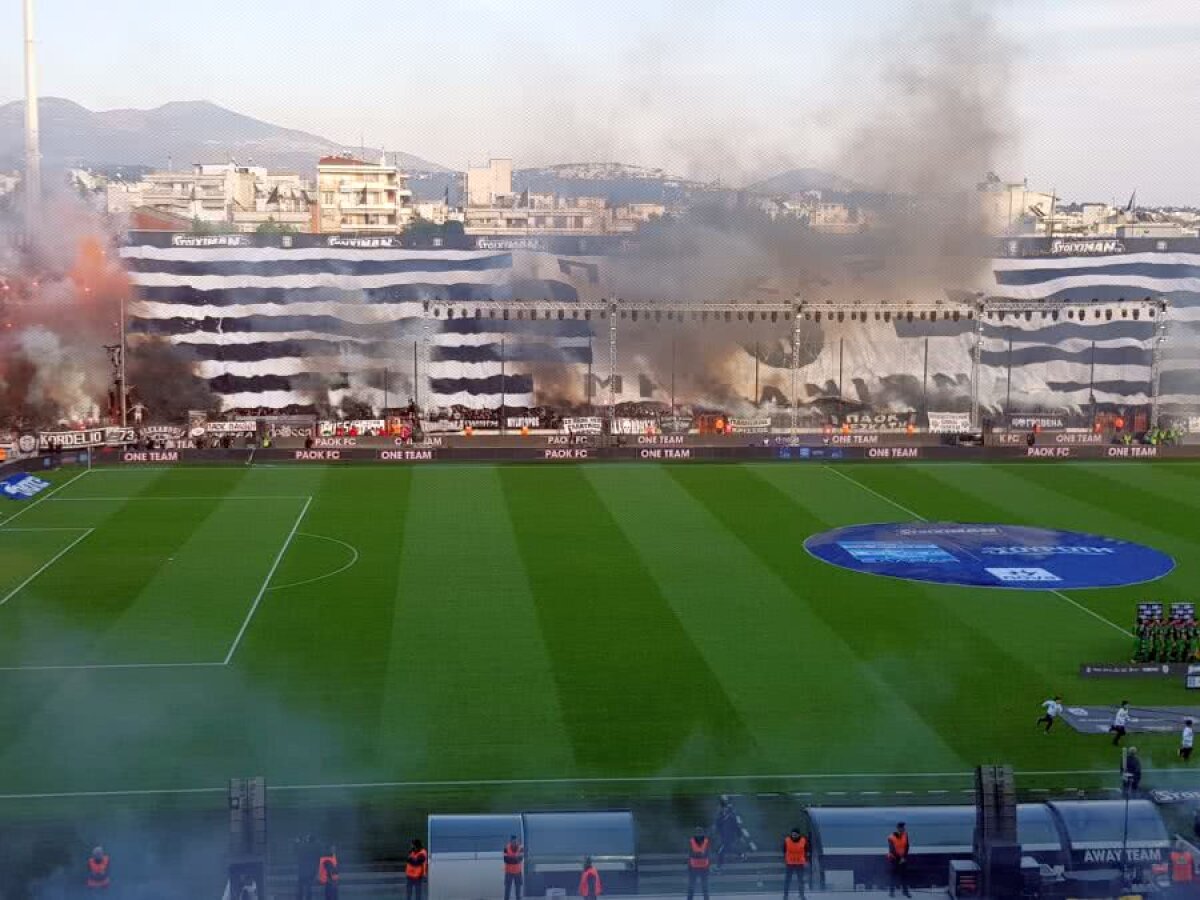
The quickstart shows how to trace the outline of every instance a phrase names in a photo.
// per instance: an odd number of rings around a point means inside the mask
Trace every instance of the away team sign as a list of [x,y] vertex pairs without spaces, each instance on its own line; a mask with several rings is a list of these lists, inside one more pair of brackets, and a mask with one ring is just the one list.
[[28,500],[50,486],[50,482],[25,473],[19,473],[0,480],[0,492],[6,497],[13,500]]
[[910,580],[946,584],[1030,590],[1054,590],[1122,586],[1155,580],[1171,572],[1175,560],[1152,548],[1110,537],[1021,526],[935,522],[854,525],[809,537],[804,546],[810,554],[827,563],[855,571]]

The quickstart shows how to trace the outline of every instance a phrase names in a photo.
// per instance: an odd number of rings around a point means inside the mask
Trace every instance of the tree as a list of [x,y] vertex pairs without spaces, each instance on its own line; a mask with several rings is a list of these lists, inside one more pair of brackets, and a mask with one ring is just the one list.
[[232,222],[209,222],[200,220],[197,216],[192,219],[191,233],[199,235],[216,235],[223,234],[238,233],[238,229]]
[[298,232],[296,228],[287,224],[277,222],[271,215],[266,222],[260,224],[254,231],[258,234],[289,234]]

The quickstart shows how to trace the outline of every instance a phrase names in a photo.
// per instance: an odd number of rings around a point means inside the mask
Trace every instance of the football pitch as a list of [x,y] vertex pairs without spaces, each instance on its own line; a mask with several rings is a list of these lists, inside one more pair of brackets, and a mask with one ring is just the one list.
[[[1068,704],[1188,705],[1181,679],[1082,680],[1079,663],[1127,661],[1133,642],[1127,631],[1138,599],[1200,600],[1200,464],[1140,463],[894,464],[435,465],[427,467],[200,467],[63,470],[36,500],[0,506],[0,798],[13,803],[55,798],[219,793],[229,777],[259,775],[300,803],[329,791],[403,790],[418,798],[452,788],[477,803],[515,786],[687,794],[847,785],[868,792],[938,786],[981,763],[1011,763],[1028,783],[1064,787],[1115,771],[1118,759],[1106,738],[1058,728],[1048,737],[1033,728],[1041,700],[1060,692]],[[1178,566],[1161,581],[1134,587],[1066,592],[989,590],[884,579],[827,566],[803,550],[808,536],[847,524],[921,520],[1031,525],[1085,531],[1144,543],[1174,557]],[[1136,737],[1150,771],[1176,766],[1174,735]]]

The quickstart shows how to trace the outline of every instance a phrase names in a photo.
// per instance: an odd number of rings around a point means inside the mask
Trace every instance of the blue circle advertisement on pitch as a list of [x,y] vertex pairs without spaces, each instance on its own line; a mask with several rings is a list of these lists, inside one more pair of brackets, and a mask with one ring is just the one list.
[[1155,580],[1168,574],[1176,564],[1170,556],[1150,547],[1111,537],[1024,526],[936,522],[854,525],[815,535],[805,540],[805,549],[819,560],[853,571],[930,583],[1032,590],[1052,590],[1123,586]]

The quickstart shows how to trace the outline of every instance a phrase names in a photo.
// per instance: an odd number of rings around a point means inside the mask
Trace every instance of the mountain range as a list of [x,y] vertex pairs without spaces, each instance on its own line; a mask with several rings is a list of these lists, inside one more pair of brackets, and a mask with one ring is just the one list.
[[[41,151],[45,167],[103,167],[139,165],[165,169],[169,165],[181,168],[194,163],[222,163],[233,159],[242,164],[264,165],[273,169],[310,173],[320,156],[362,151],[313,134],[267,123],[206,101],[174,101],[152,109],[121,109],[93,111],[65,98],[44,97],[39,102]],[[0,168],[19,168],[24,154],[24,101],[16,101],[0,106]],[[405,153],[387,153],[408,171],[449,172],[445,166]],[[365,148],[367,159],[377,159],[381,151],[377,148]]]
[[[133,178],[146,169],[185,168],[194,163],[221,163],[229,160],[311,175],[320,156],[350,153],[378,160],[379,148],[354,148],[311,133],[278,126],[205,101],[174,101],[152,109],[90,110],[70,100],[44,96],[39,103],[42,158],[47,169],[74,167],[123,172]],[[515,170],[514,190],[574,196],[605,196],[611,203],[650,202],[676,206],[738,193],[728,186],[685,179],[659,169],[613,162],[576,162]],[[410,174],[410,184],[418,200],[439,200],[448,195],[453,204],[461,200],[461,174],[443,165],[407,153],[388,150],[387,155]],[[818,169],[802,168],[783,172],[743,189],[747,193],[776,197],[791,196],[808,191],[849,192],[862,189],[846,179]],[[0,170],[21,168],[24,153],[23,100],[0,105]]]

